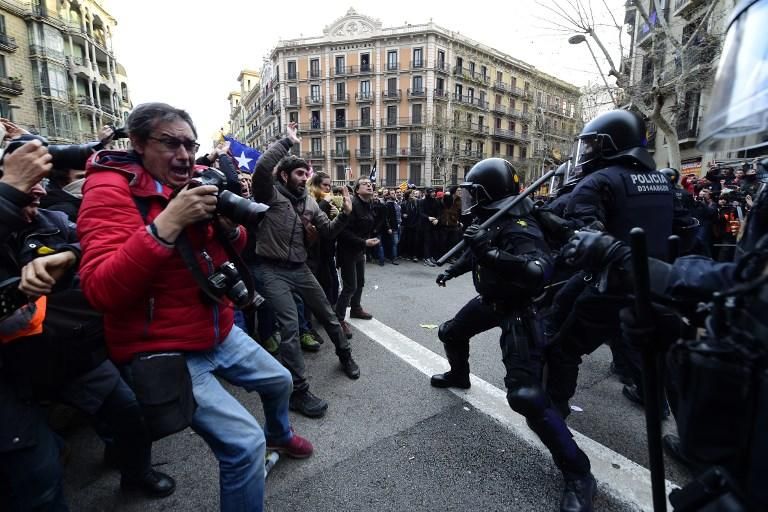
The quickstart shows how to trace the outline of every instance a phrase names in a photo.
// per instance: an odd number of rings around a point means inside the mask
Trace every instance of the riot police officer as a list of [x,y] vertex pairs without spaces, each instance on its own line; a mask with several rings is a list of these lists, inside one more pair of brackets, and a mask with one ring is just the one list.
[[[667,239],[672,233],[674,211],[673,196],[666,177],[655,169],[655,164],[646,147],[645,124],[636,114],[623,110],[613,110],[600,115],[585,125],[577,140],[574,156],[574,175],[581,179],[570,195],[565,211],[565,217],[574,229],[586,227],[609,233],[620,240],[628,241],[630,230],[637,226],[643,227],[649,235],[648,246],[650,255],[664,259],[667,253]],[[548,325],[547,332],[553,341],[549,354],[548,391],[560,410],[567,414],[567,402],[575,392],[581,356],[592,352],[607,340],[620,344],[613,350],[622,354],[621,358],[633,380],[639,385],[641,378],[638,352],[622,340],[617,312],[627,305],[627,298],[600,294],[593,281],[585,285],[590,276],[577,272],[556,296],[551,317],[563,319],[559,325]],[[625,396],[636,401],[641,391],[632,385],[624,388]],[[556,311],[567,311],[568,315],[558,315]]]
[[553,408],[548,396],[540,385],[542,362],[542,337],[537,325],[533,301],[547,282],[552,270],[552,261],[541,231],[533,214],[533,204],[528,198],[515,207],[495,225],[488,229],[481,228],[480,224],[519,195],[519,179],[511,163],[499,158],[489,158],[478,163],[470,170],[461,186],[469,192],[473,200],[472,210],[475,220],[463,235],[468,247],[458,261],[437,277],[437,284],[443,287],[448,280],[471,270],[478,295],[467,303],[454,317],[439,327],[438,335],[443,344],[451,368],[448,372],[431,376],[431,386],[469,388],[469,341],[474,335],[498,326],[503,330],[500,341],[506,373],[507,400],[511,408],[526,417],[528,424],[550,451],[566,482],[560,511],[591,511],[596,485],[587,456],[578,448],[562,418]]
[[[670,372],[680,394],[673,402],[681,438],[666,436],[663,444],[675,455],[700,463],[722,465],[735,482],[712,470],[707,473],[716,477],[705,481],[707,496],[692,487],[670,499],[678,510],[768,510],[768,406],[768,346],[765,313],[768,301],[768,157],[756,163],[761,184],[738,245],[733,262],[718,262],[698,256],[680,258],[670,265],[654,259],[648,260],[654,294],[695,302],[716,299],[706,320],[707,336],[698,342],[678,342],[671,351],[670,361],[686,372]],[[768,149],[768,126],[763,122],[768,114],[768,68],[759,65],[768,47],[768,0],[743,0],[736,8],[730,20],[716,79],[710,99],[710,108],[702,123],[699,149],[707,151],[739,150],[747,147]],[[608,235],[583,232],[574,236],[564,251],[568,259],[576,264],[606,269],[604,280],[625,284],[632,272],[628,247]],[[663,325],[656,325],[656,332],[665,335]]]
[[696,247],[698,241],[696,235],[700,225],[699,221],[691,213],[697,208],[694,199],[691,193],[683,188],[679,185],[680,177],[680,172],[673,168],[663,168],[658,171],[665,175],[668,179],[674,200],[674,207],[675,211],[673,225],[673,233],[679,237],[680,241],[679,254],[685,255],[694,253],[703,254],[703,248]]

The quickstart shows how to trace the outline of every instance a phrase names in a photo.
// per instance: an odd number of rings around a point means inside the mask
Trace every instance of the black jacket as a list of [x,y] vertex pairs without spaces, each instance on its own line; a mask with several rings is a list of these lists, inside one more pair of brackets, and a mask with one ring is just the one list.
[[363,201],[356,193],[352,201],[352,210],[349,222],[339,235],[337,239],[337,260],[340,262],[356,258],[365,251],[367,238],[371,238],[377,226],[377,221],[373,201],[367,202]]

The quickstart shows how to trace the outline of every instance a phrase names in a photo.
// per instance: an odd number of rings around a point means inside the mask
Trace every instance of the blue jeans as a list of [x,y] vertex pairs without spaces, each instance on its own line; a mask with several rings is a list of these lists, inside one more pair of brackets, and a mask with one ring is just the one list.
[[[291,375],[284,367],[238,327],[234,326],[221,344],[206,352],[195,352],[187,355],[187,364],[192,380],[194,396],[198,405],[191,426],[207,443],[214,453],[220,465],[220,511],[262,511],[264,502],[265,438],[282,445],[292,437],[288,415],[288,402],[292,389]],[[248,391],[256,391],[261,396],[266,421],[264,432],[248,411],[217,380],[217,376]]]

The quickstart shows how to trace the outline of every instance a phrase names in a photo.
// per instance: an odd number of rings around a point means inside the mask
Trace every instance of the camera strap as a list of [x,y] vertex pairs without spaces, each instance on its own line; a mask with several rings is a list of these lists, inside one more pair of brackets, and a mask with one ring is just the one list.
[[[210,300],[223,306],[228,306],[227,302],[210,291],[208,280],[201,270],[196,257],[185,231],[182,231],[176,240],[175,246],[185,264],[192,274],[199,287]],[[241,257],[235,250],[227,236],[218,225],[214,223],[214,230],[220,243],[224,246],[225,250],[239,272],[248,291],[250,300],[253,300],[255,288],[253,278]],[[134,201],[145,224],[148,224],[149,204],[149,198],[132,195]],[[201,256],[212,264],[211,256],[202,250]]]

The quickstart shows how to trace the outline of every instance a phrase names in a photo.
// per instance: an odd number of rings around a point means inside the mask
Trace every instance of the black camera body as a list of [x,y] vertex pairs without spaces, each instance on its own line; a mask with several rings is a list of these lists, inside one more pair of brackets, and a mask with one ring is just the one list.
[[208,167],[190,180],[188,187],[193,188],[198,186],[211,185],[217,187],[218,191],[218,198],[216,212],[230,219],[238,224],[247,225],[254,225],[258,222],[259,216],[259,212],[255,203],[246,198],[236,195],[227,189],[227,178],[220,170]]
[[9,142],[2,156],[10,154],[25,144],[33,140],[37,140],[41,142],[43,146],[47,147],[52,159],[53,168],[58,169],[74,169],[76,170],[85,169],[86,163],[94,151],[102,150],[102,143],[97,141],[81,144],[63,145],[49,144],[48,140],[39,135],[25,134]]
[[247,287],[241,278],[240,274],[233,263],[226,261],[213,274],[208,277],[208,283],[210,291],[216,296],[221,298],[225,296],[231,300],[235,306],[241,309],[252,305],[257,307],[264,302],[264,298],[255,292],[252,300],[249,294]]

